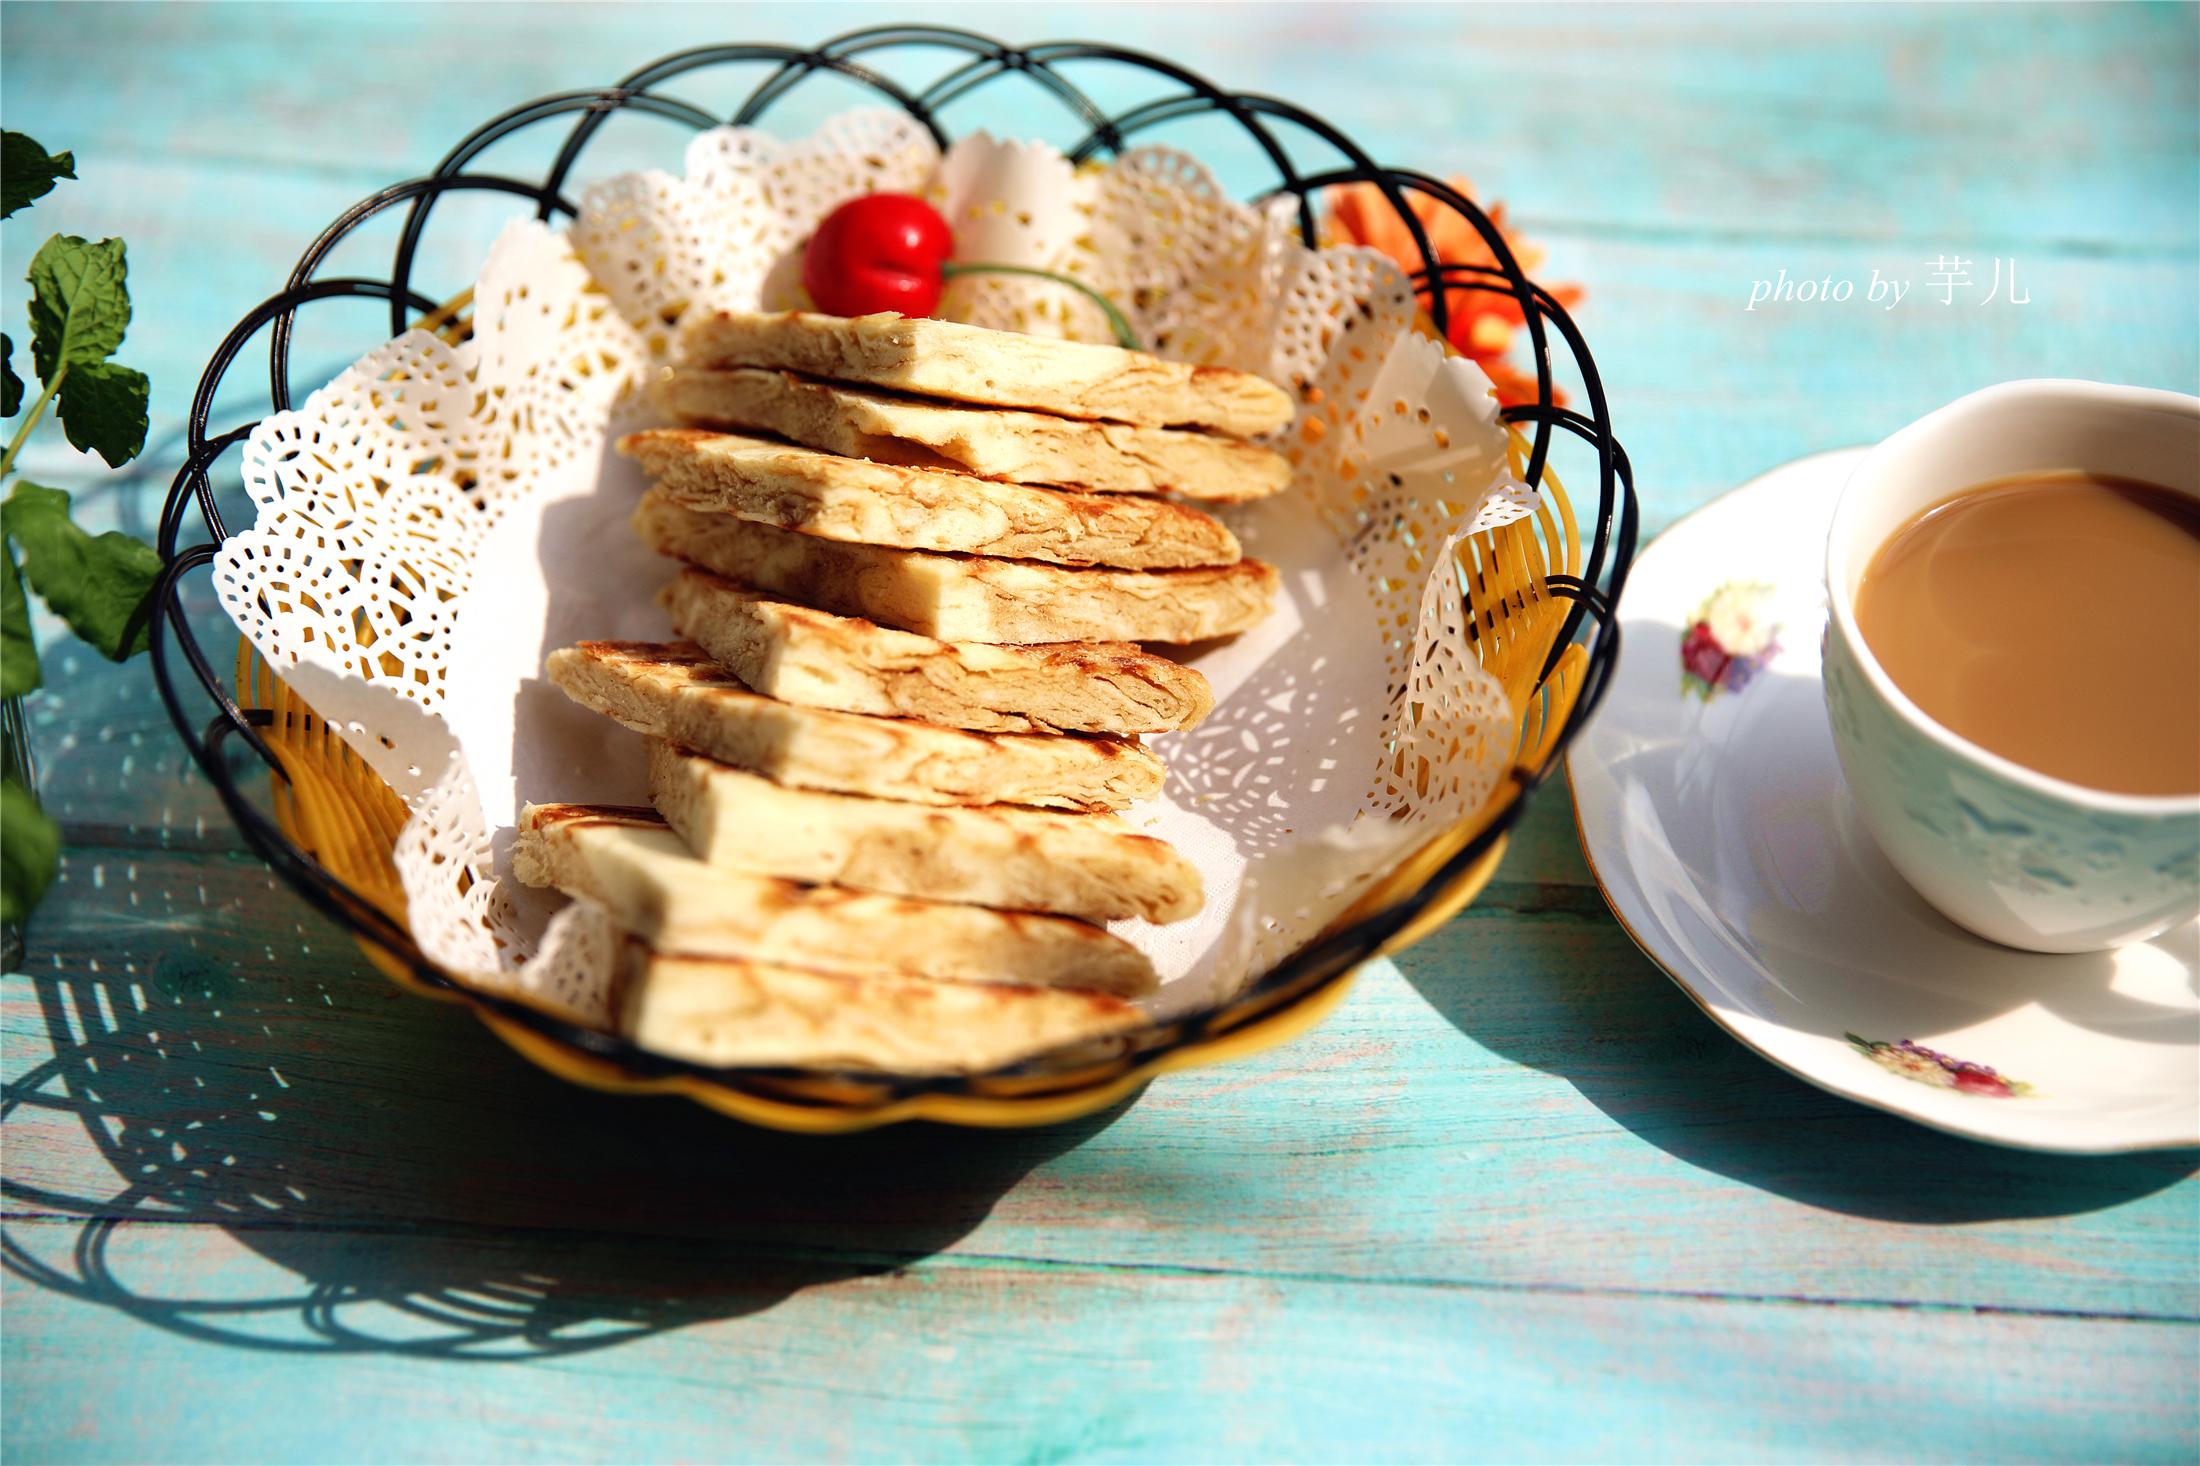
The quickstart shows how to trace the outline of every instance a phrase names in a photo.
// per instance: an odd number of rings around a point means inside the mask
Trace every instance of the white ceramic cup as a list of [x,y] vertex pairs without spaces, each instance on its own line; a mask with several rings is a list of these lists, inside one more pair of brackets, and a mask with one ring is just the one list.
[[1921,510],[1973,485],[2024,473],[2077,469],[2151,482],[2200,499],[2200,397],[2072,380],[2010,382],[1966,396],[1889,437],[1863,459],[1849,479],[1830,526],[1826,575],[1829,609],[1823,683],[1840,763],[1858,811],[1886,857],[1925,899],[1957,924],[2007,946],[2046,952],[2095,951],[2143,940],[2200,916],[2200,795],[2139,796],[2095,790],[2031,770],[1965,739],[1929,718],[1891,680],[1859,633],[1854,610],[1859,584],[1876,550]]

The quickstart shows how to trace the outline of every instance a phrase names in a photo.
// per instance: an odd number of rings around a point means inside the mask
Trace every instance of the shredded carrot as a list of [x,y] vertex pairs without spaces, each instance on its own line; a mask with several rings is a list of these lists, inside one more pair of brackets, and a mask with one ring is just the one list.
[[[1538,401],[1536,377],[1506,359],[1525,320],[1519,302],[1507,292],[1453,287],[1445,291],[1450,344],[1476,362],[1494,383],[1500,401],[1508,405]],[[1329,189],[1323,244],[1363,245],[1382,251],[1410,273],[1425,263],[1410,230],[1383,192],[1370,182]],[[1495,265],[1495,256],[1471,221],[1423,193],[1407,191],[1406,198],[1441,264]],[[1502,204],[1488,209],[1489,218],[1525,273],[1532,275],[1544,260],[1543,251],[1507,228]],[[1546,287],[1569,312],[1584,296],[1580,285],[1570,284]],[[1473,197],[1469,182],[1456,176],[1447,182],[1462,195]],[[1423,309],[1433,305],[1433,290],[1422,290]]]

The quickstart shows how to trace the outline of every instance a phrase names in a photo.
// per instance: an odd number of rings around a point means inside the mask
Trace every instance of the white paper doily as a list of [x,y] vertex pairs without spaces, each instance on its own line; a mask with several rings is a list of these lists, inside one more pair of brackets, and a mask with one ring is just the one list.
[[[503,880],[503,854],[526,801],[644,801],[642,741],[572,704],[541,678],[547,653],[579,639],[668,637],[653,595],[672,567],[634,541],[624,522],[644,485],[606,444],[650,415],[642,386],[664,362],[688,310],[800,306],[799,250],[824,212],[860,193],[895,189],[931,198],[956,229],[957,257],[1042,267],[1077,277],[1117,302],[1142,340],[1166,356],[1255,371],[1293,390],[1303,409],[1275,441],[1297,466],[1291,491],[1226,514],[1249,552],[1280,566],[1284,588],[1269,622],[1193,661],[1215,685],[1217,708],[1200,728],[1151,740],[1170,768],[1165,797],[1129,816],[1200,866],[1209,898],[1201,917],[1165,929],[1124,921],[1114,929],[1152,955],[1165,981],[1155,1010],[1173,1014],[1226,995],[1305,942],[1402,856],[1485,801],[1513,750],[1515,715],[1468,642],[1453,561],[1460,539],[1530,513],[1533,494],[1508,478],[1495,400],[1481,371],[1415,330],[1411,284],[1376,251],[1303,248],[1285,203],[1256,208],[1229,201],[1196,159],[1159,148],[1080,168],[1046,145],[966,138],[944,154],[902,113],[859,110],[799,142],[729,127],[699,135],[681,176],[627,173],[591,187],[568,230],[520,220],[504,230],[479,275],[472,338],[458,348],[414,331],[370,353],[299,407],[258,425],[244,460],[258,521],[221,547],[215,577],[223,604],[261,653],[399,793],[412,812],[395,851],[414,935],[428,957],[481,986],[519,993],[605,1027],[612,934],[601,913]],[[1022,277],[958,279],[941,314],[987,326],[1083,339],[1111,339],[1097,311],[1072,290]]]

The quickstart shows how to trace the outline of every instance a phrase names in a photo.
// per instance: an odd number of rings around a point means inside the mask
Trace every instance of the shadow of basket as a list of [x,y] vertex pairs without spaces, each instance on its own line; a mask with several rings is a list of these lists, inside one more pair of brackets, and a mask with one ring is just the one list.
[[[793,1136],[723,1122],[676,1100],[612,1107],[517,1060],[480,1032],[344,973],[252,977],[195,953],[177,951],[144,979],[30,978],[52,1055],[5,1088],[7,1226],[0,1234],[0,1264],[40,1286],[199,1340],[277,1351],[375,1351],[495,1361],[583,1352],[698,1323],[760,1313],[802,1289],[893,1272],[958,1241],[1030,1170],[1112,1124],[1122,1107],[1048,1130],[977,1134],[926,1126],[851,1137],[826,1152]],[[175,1269],[142,1265],[181,1222],[218,1226],[237,1246],[191,1269],[188,1297],[162,1288]]]

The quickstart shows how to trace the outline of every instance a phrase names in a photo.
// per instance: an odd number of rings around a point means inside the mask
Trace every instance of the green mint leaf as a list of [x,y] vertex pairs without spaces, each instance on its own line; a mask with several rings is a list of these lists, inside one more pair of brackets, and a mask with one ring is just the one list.
[[34,690],[41,684],[41,674],[27,604],[12,549],[0,542],[0,696],[17,697]]
[[0,332],[0,418],[13,417],[20,409],[24,393],[24,384],[12,367],[13,342],[10,337]]
[[34,292],[29,308],[34,365],[41,382],[52,383],[58,365],[102,362],[119,347],[131,318],[124,242],[116,238],[92,242],[74,236],[54,235],[35,254],[27,275]]
[[0,134],[0,219],[9,216],[51,190],[57,179],[74,179],[73,156],[68,151],[51,156],[36,142],[24,134],[7,131]]
[[59,864],[60,838],[58,829],[42,810],[33,794],[11,778],[0,780],[0,919],[13,924],[27,920],[52,881]]
[[112,661],[124,661],[149,645],[150,596],[162,565],[155,549],[115,530],[93,537],[69,519],[69,494],[20,479],[0,513],[0,523],[20,554],[22,576],[54,612],[67,622],[75,634]]
[[148,427],[148,378],[138,371],[109,361],[73,365],[63,380],[56,409],[70,443],[81,451],[97,451],[111,467],[120,467],[138,455],[144,446]]

